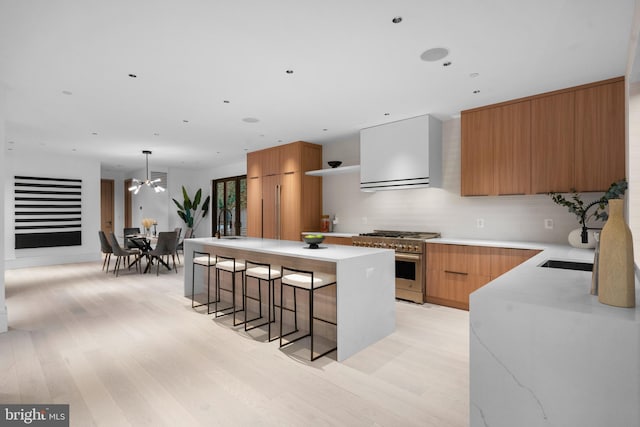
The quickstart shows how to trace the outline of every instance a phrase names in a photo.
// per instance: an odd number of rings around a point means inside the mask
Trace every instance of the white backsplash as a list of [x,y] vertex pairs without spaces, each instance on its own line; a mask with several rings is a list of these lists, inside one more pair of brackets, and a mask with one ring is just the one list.
[[[575,216],[552,202],[548,195],[486,197],[460,197],[460,119],[453,119],[443,123],[443,188],[431,188],[411,190],[381,191],[373,193],[361,192],[359,188],[359,173],[328,176],[323,177],[323,213],[336,215],[338,222],[334,231],[359,233],[380,229],[389,229],[419,231],[439,231],[444,237],[518,241],[535,241],[555,243],[566,243],[568,233],[579,226]],[[324,145],[324,161],[341,160],[344,165],[359,164],[359,140],[357,136],[350,140]],[[584,201],[590,201],[600,196],[600,192],[583,196]],[[553,220],[554,229],[544,229],[545,218]],[[478,228],[477,224],[479,219],[484,222],[484,228]],[[592,225],[602,227],[599,222]]]

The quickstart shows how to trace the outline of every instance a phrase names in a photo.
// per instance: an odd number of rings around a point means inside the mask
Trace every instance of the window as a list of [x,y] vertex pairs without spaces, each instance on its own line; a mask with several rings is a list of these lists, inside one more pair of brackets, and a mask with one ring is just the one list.
[[237,235],[235,236],[246,236],[247,232],[246,226],[247,222],[247,199],[246,176],[247,175],[214,180],[212,184],[215,213],[212,217],[212,228],[214,235],[217,230],[221,236]]

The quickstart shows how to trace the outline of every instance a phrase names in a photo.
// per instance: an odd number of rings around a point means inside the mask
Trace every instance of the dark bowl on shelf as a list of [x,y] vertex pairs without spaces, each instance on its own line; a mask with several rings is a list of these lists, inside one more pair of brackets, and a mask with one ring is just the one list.
[[302,237],[305,243],[309,244],[309,248],[314,249],[318,249],[319,247],[318,245],[323,242],[325,236],[317,237],[314,234],[312,238],[311,235],[306,235]]
[[331,168],[335,168],[341,165],[343,163],[340,161],[328,161],[328,163]]

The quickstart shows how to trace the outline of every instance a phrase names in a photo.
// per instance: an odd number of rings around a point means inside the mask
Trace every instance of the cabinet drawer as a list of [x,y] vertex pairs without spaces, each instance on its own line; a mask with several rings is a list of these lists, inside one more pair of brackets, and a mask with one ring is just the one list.
[[479,288],[490,282],[490,276],[486,275],[456,273],[441,271],[429,275],[430,280],[427,282],[426,287],[427,302],[431,302],[458,308],[468,309],[469,305],[469,294]]
[[447,271],[452,273],[473,274],[489,276],[491,269],[491,248],[486,247],[459,245],[437,244],[427,244],[427,258],[428,268],[443,271]]

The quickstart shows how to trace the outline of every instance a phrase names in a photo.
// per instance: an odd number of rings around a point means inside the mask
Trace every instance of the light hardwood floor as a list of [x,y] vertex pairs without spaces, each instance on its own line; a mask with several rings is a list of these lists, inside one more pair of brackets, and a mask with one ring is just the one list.
[[305,341],[286,351],[279,350],[277,341],[264,343],[262,330],[247,332],[229,326],[228,320],[192,311],[189,299],[182,297],[183,267],[178,274],[164,271],[159,277],[126,272],[117,278],[103,273],[98,262],[7,271],[5,276],[10,332],[0,335],[0,402],[5,403],[69,403],[72,426],[388,426],[467,426],[469,405],[468,340],[468,312],[444,307],[397,302],[397,331],[342,363],[335,362],[335,353],[310,363]]

